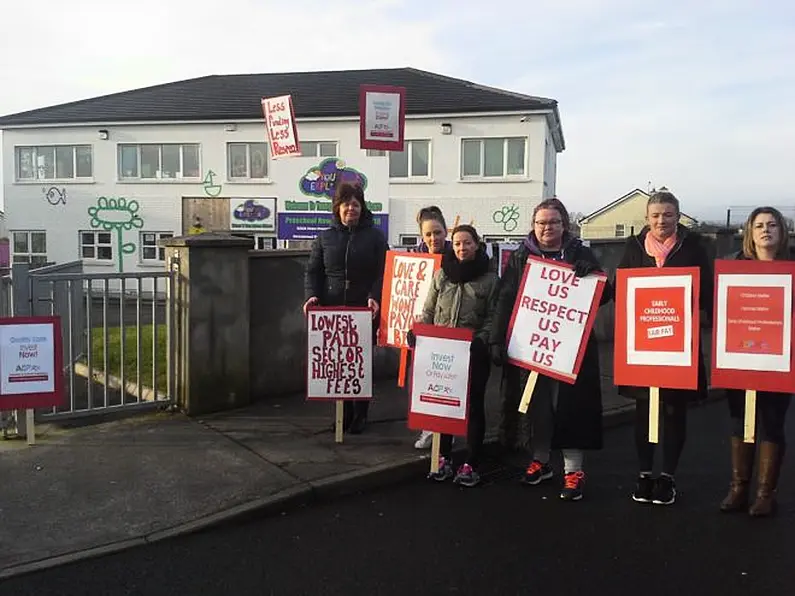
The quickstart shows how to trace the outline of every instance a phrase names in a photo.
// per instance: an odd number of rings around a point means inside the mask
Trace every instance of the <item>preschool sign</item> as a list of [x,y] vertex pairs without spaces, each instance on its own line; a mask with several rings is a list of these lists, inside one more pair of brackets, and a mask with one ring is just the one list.
[[351,162],[338,157],[319,158],[315,157],[303,157],[276,161],[272,163],[273,176],[279,197],[278,214],[278,238],[286,240],[313,239],[322,230],[330,227],[332,216],[332,202],[338,186],[344,183],[351,183],[362,187],[368,209],[376,216],[374,224],[386,234],[388,230],[388,159],[362,156]]

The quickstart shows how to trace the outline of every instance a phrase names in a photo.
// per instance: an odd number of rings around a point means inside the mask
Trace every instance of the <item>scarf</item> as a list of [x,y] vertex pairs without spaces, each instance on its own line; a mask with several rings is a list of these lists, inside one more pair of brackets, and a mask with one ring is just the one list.
[[665,240],[663,243],[655,239],[650,232],[647,232],[644,243],[646,253],[650,256],[654,258],[657,267],[662,267],[664,264],[667,257],[677,243],[677,234],[676,232]]
[[459,261],[452,251],[447,251],[443,254],[442,263],[442,268],[446,276],[454,283],[466,283],[478,278],[488,272],[490,261],[482,247],[479,247],[473,260],[463,262]]

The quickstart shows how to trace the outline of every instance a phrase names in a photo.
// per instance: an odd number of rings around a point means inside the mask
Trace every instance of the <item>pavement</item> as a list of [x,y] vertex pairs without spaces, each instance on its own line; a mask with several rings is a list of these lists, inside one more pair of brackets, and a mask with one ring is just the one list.
[[[791,593],[795,575],[791,561],[795,546],[795,463],[788,460],[783,468],[777,517],[756,520],[743,513],[728,515],[717,511],[730,479],[726,404],[714,403],[692,409],[688,421],[689,437],[677,475],[678,501],[670,507],[634,503],[629,497],[634,484],[635,464],[632,427],[625,425],[606,430],[604,450],[587,454],[585,499],[576,503],[559,500],[560,475],[535,488],[517,484],[523,462],[488,458],[482,463],[483,483],[473,490],[429,481],[418,474],[396,486],[352,495],[303,508],[283,510],[280,515],[249,516],[243,523],[227,523],[98,558],[88,559],[0,582],[0,594],[19,596],[104,596],[108,594],[296,595],[413,594],[538,594],[559,596],[593,594],[660,596],[681,595],[762,596]],[[795,418],[789,417],[788,433],[795,431]],[[553,456],[552,462],[559,474],[561,461]]]
[[[107,422],[77,425],[38,425],[36,445],[29,447],[22,441],[0,440],[0,579],[151,543],[253,515],[278,512],[423,476],[429,465],[429,452],[413,449],[416,432],[406,429],[407,393],[392,380],[376,383],[368,429],[360,436],[346,435],[344,443],[336,445],[330,426],[333,420],[333,404],[306,402],[302,395],[271,398],[246,408],[193,419],[180,413],[158,412]],[[607,428],[631,419],[633,403],[617,395],[609,373],[612,369],[611,345],[602,347],[604,421]],[[493,441],[498,420],[499,371],[494,369],[487,394],[488,437]]]

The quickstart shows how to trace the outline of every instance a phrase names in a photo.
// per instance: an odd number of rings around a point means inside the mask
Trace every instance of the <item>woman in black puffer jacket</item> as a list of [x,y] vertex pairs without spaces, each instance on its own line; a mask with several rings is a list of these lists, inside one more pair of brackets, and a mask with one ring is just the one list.
[[[305,275],[305,302],[303,307],[305,315],[310,305],[367,307],[372,308],[374,319],[378,313],[385,261],[388,245],[382,232],[374,226],[372,214],[366,206],[363,190],[360,186],[346,183],[338,186],[332,205],[333,218],[331,227],[320,233],[313,243]],[[368,401],[345,401],[343,429],[357,435],[363,431],[366,424],[369,405]]]

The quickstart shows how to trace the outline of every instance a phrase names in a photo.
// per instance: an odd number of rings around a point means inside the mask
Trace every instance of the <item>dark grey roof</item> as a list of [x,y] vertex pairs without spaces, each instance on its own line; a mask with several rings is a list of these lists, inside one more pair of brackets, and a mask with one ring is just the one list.
[[261,74],[213,75],[112,94],[0,117],[0,128],[27,125],[153,121],[184,121],[262,119],[260,98],[291,94],[297,117],[334,117],[358,115],[359,84],[384,84],[402,86],[407,89],[406,107],[409,114],[443,114],[535,110],[553,110],[556,121],[553,128],[560,126],[557,101],[493,88],[412,68]]

